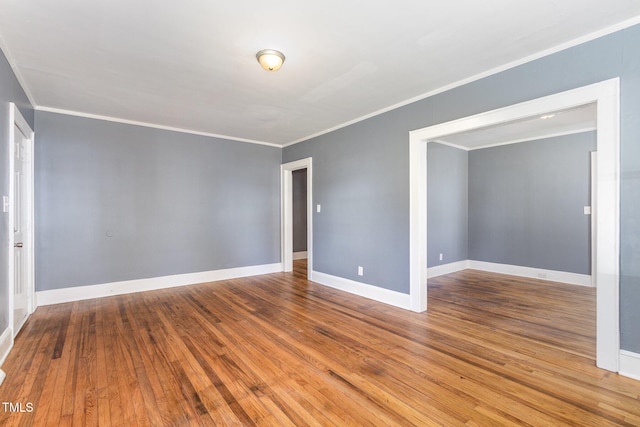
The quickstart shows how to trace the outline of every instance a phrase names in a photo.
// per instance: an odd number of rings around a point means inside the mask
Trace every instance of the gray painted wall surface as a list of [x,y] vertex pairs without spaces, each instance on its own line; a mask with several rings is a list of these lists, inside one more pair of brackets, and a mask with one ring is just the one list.
[[[427,175],[427,206],[428,212],[427,235],[428,255],[427,266],[430,267],[469,259],[468,254],[468,198],[468,152],[460,149],[432,142],[427,145],[428,154]],[[439,260],[439,253],[443,253],[443,261]]]
[[292,172],[292,190],[293,200],[292,204],[293,214],[293,252],[300,252],[307,251],[307,169],[300,169]]
[[591,275],[590,252],[590,216],[584,215],[583,208],[590,205],[590,152],[596,149],[596,132],[589,132],[470,151],[469,155],[469,258],[475,260]]
[[[621,79],[621,306],[621,341],[623,349],[640,353],[640,310],[636,310],[640,303],[640,142],[640,26],[635,26],[453,89],[341,129],[285,148],[282,161],[288,162],[307,157],[314,157],[314,202],[322,204],[322,213],[314,213],[314,270],[409,294],[409,131],[616,77]],[[357,265],[364,265],[365,276],[359,278],[356,273]]]
[[[0,196],[9,194],[9,142],[7,141],[9,130],[14,124],[9,122],[10,101],[16,104],[24,117],[33,129],[34,123],[33,109],[3,53],[0,50],[0,162],[2,166],[0,176]],[[9,325],[9,294],[11,287],[8,281],[8,264],[10,232],[8,214],[0,212],[0,335]]]
[[282,149],[38,111],[36,118],[36,290],[45,290],[280,262],[279,167]]

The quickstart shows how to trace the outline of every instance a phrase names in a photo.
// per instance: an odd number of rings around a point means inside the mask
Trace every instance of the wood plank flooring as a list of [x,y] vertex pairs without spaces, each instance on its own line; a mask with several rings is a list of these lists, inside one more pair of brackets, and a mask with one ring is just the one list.
[[0,426],[253,426],[346,426],[488,426],[499,425],[562,426],[640,425],[640,382],[595,368],[595,293],[593,289],[468,270],[429,280],[429,312],[416,314],[305,281],[305,263],[297,262],[294,274],[281,273],[37,308],[17,338],[14,349],[2,368],[9,374],[0,389],[0,399],[14,406],[0,406]]

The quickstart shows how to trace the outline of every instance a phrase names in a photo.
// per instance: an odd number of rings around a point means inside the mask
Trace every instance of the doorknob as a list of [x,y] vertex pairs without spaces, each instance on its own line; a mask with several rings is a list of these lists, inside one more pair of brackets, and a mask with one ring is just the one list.
[[23,243],[21,242],[17,243],[15,243],[14,246],[16,248],[21,248],[23,247]]

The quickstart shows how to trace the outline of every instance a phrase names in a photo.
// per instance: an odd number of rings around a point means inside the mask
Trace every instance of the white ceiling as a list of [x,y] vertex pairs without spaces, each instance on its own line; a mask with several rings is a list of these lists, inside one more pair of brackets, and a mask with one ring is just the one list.
[[[63,110],[228,137],[283,145],[316,135],[446,87],[548,51],[583,38],[640,22],[640,0],[547,0],[525,1],[501,0],[398,0],[248,1],[191,0],[187,2],[160,0],[2,0],[0,7],[0,44],[35,106],[44,110]],[[270,74],[259,67],[254,54],[264,48],[280,49],[287,57],[282,70]]]

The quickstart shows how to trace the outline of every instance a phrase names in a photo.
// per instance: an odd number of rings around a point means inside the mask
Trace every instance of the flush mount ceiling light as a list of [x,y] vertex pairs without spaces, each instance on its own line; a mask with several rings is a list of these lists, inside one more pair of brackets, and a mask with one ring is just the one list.
[[263,68],[268,71],[277,71],[282,65],[285,59],[284,54],[276,50],[270,49],[265,49],[257,52],[256,57],[258,61]]

